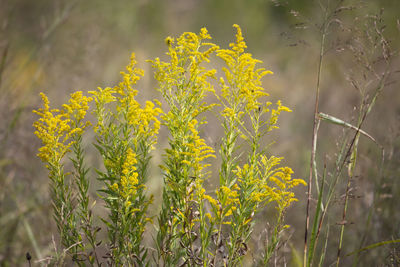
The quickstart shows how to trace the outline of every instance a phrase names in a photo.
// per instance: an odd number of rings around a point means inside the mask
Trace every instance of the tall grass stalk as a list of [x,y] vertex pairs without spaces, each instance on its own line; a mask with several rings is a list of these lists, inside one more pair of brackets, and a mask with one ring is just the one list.
[[[372,52],[362,49],[368,49],[364,47],[358,48],[359,36],[360,32],[356,32],[357,25],[349,31],[357,33],[348,48],[353,54],[357,62],[361,62],[370,73],[364,73],[364,79],[369,79],[377,83],[377,87],[372,91],[368,82],[360,86],[358,82],[351,78],[352,84],[361,93],[361,98],[358,115],[358,121],[356,126],[335,117],[318,111],[318,104],[319,100],[321,72],[324,53],[325,40],[330,26],[333,22],[339,24],[343,29],[343,24],[337,15],[344,10],[353,10],[352,7],[341,6],[343,1],[338,1],[338,5],[332,11],[328,11],[329,5],[329,1],[325,12],[325,19],[322,25],[319,61],[319,67],[317,75],[317,82],[316,97],[314,113],[314,129],[312,141],[310,172],[308,188],[308,192],[305,239],[304,258],[303,266],[312,266],[315,256],[319,233],[324,224],[325,217],[328,213],[332,199],[339,186],[343,171],[347,166],[347,180],[345,184],[345,191],[341,218],[338,223],[340,226],[336,262],[336,266],[339,266],[343,247],[344,231],[347,224],[347,212],[349,203],[351,186],[353,180],[356,163],[358,155],[358,147],[360,136],[365,135],[382,149],[382,153],[384,153],[383,149],[371,135],[361,129],[367,116],[371,111],[375,103],[377,98],[385,86],[387,77],[390,72],[389,62],[390,54],[387,42],[383,36],[381,28],[377,24],[382,21],[374,17],[366,18],[367,25],[374,26],[364,32],[370,42],[372,40],[371,35],[375,36],[375,44],[371,44],[380,54],[386,66],[383,72],[378,74],[373,70],[377,61],[368,57]],[[343,140],[340,151],[337,157],[334,171],[326,192],[324,192],[325,174],[322,178],[322,182],[321,189],[318,188],[318,176],[315,157],[317,148],[318,128],[321,120],[329,123],[338,125],[355,131],[354,135],[350,133],[350,137]],[[314,177],[316,181],[318,199],[317,206],[315,211],[310,242],[307,244],[309,223],[309,206],[312,195],[311,188],[311,182]],[[325,256],[327,243],[326,243],[321,255],[319,263],[321,265]],[[382,46],[377,48],[377,42]],[[374,56],[375,49],[371,56]],[[370,24],[369,18],[373,22]],[[372,93],[368,94],[369,89]]]
[[[310,219],[310,206],[312,195],[312,190],[313,176],[316,182],[316,186],[318,189],[318,176],[316,162],[316,152],[317,146],[318,132],[320,121],[318,117],[319,109],[319,103],[320,87],[322,71],[322,66],[324,57],[325,45],[325,41],[327,30],[329,26],[328,15],[328,11],[325,11],[325,17],[323,25],[321,27],[321,36],[319,56],[316,89],[314,107],[314,113],[313,130],[311,150],[310,167],[307,192],[306,219],[305,228],[304,245],[304,249],[303,262],[304,266],[309,266],[310,262],[308,261],[307,252],[309,246],[314,248],[315,244],[308,244],[308,235]],[[318,194],[322,194],[319,190]],[[318,206],[317,209],[321,209]]]

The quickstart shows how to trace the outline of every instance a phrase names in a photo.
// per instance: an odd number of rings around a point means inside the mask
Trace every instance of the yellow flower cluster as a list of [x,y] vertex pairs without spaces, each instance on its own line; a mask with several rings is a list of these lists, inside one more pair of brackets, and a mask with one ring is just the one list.
[[216,191],[217,195],[217,197],[219,200],[223,208],[222,212],[222,216],[227,217],[231,215],[233,211],[235,211],[237,207],[235,206],[240,204],[239,203],[239,198],[238,200],[239,195],[238,191],[241,189],[239,188],[236,183],[232,188],[226,187],[228,186],[223,186],[218,190]]
[[107,87],[103,89],[100,86],[99,88],[98,86],[97,91],[89,91],[89,93],[93,95],[96,105],[103,105],[116,101],[116,99],[114,95],[115,91],[113,88]]
[[32,125],[36,128],[35,135],[42,140],[43,146],[39,150],[38,156],[42,161],[50,163],[58,163],[68,151],[71,146],[73,141],[69,140],[76,134],[81,135],[83,132],[85,127],[88,125],[81,122],[84,118],[89,107],[88,104],[92,99],[83,95],[81,91],[79,91],[72,94],[68,104],[63,105],[63,109],[50,109],[48,97],[43,92],[41,95],[44,107],[32,111],[41,117]]
[[266,204],[270,202],[276,202],[278,210],[281,212],[289,206],[292,201],[297,201],[291,189],[301,184],[306,185],[303,179],[292,179],[291,175],[293,174],[292,168],[286,167],[274,168],[279,164],[283,158],[279,158],[272,156],[269,158],[263,154],[259,164],[261,175],[260,177],[254,177],[247,172],[249,168],[246,164],[242,169],[238,166],[236,173],[240,181],[247,179],[250,184],[256,185],[251,193],[250,198],[254,202]]
[[242,34],[241,28],[236,24],[233,26],[237,29],[236,42],[230,44],[231,49],[221,49],[217,51],[217,56],[224,60],[227,66],[223,68],[226,80],[221,77],[220,82],[222,90],[222,96],[228,103],[228,107],[234,104],[239,105],[246,102],[246,110],[255,110],[260,107],[259,98],[268,95],[261,86],[261,78],[268,74],[272,74],[272,72],[263,68],[256,68],[256,63],[261,63],[261,61],[254,59],[250,53],[244,53],[245,48],[247,47]]
[[[211,37],[204,27],[198,34],[187,32],[177,38],[167,37],[165,41],[167,45],[169,61],[165,62],[157,58],[151,61],[160,91],[169,109],[164,113],[158,100],[147,101],[142,106],[136,99],[138,92],[134,87],[145,73],[138,67],[134,52],[118,85],[90,91],[91,97],[86,97],[79,91],[72,94],[68,103],[63,105],[61,110],[51,109],[46,95],[41,94],[44,107],[33,111],[41,117],[34,123],[35,133],[43,142],[38,155],[51,169],[59,163],[72,146],[74,152],[81,153],[81,135],[89,124],[85,119],[90,103],[94,99],[97,123],[94,129],[96,133],[96,146],[104,160],[105,172],[99,172],[99,179],[105,183],[107,189],[103,190],[106,207],[112,210],[110,218],[110,236],[118,237],[114,243],[123,245],[115,247],[116,260],[119,252],[135,254],[134,246],[139,247],[145,224],[151,218],[146,218],[146,211],[152,200],[145,197],[146,172],[149,165],[150,152],[156,142],[161,123],[158,116],[170,132],[169,141],[170,148],[165,150],[166,154],[163,166],[165,187],[163,193],[163,205],[159,220],[160,230],[156,238],[162,246],[164,264],[173,266],[175,255],[184,255],[195,245],[192,233],[200,237],[202,262],[206,263],[209,255],[214,257],[214,263],[220,249],[220,242],[227,249],[227,265],[235,265],[239,243],[245,245],[252,230],[252,220],[263,205],[272,202],[276,203],[280,218],[286,209],[296,199],[292,189],[299,184],[306,185],[302,179],[292,179],[293,171],[288,167],[279,167],[282,158],[264,156],[261,137],[267,132],[277,127],[278,117],[282,111],[291,112],[279,100],[274,108],[269,108],[272,104],[261,99],[267,95],[260,80],[272,71],[257,67],[261,62],[244,51],[247,47],[240,27],[235,24],[236,40],[229,45],[229,49],[222,49],[209,41]],[[200,125],[206,123],[201,114],[215,106],[204,101],[208,92],[214,92],[222,107],[221,118],[225,136],[221,145],[221,168],[219,174],[220,185],[213,196],[207,194],[202,184],[209,174],[204,169],[210,165],[205,162],[210,157],[216,157],[214,149],[206,144],[199,132]],[[216,70],[206,66],[214,52],[225,64],[220,79],[221,95],[216,94],[211,80],[216,78]],[[238,154],[238,137],[242,137],[250,145],[247,159]],[[218,233],[218,245],[214,254],[207,247],[213,237],[212,232]],[[74,167],[84,159],[77,156]],[[81,168],[82,177],[87,173]],[[232,226],[223,228],[224,223]],[[191,264],[198,264],[195,259]]]
[[191,161],[183,160],[182,162],[192,167],[194,172],[194,176],[198,176],[204,168],[210,165],[202,163],[206,158],[213,157],[215,158],[214,149],[207,145],[204,139],[200,138],[197,128],[198,121],[194,119],[189,122],[188,126],[189,130],[189,142],[187,143],[187,147],[188,151],[181,152],[181,154],[186,156]]
[[[162,94],[168,105],[171,109],[162,116],[164,123],[171,131],[171,139],[174,144],[174,149],[166,151],[170,162],[179,162],[185,164],[185,170],[175,170],[185,176],[189,174],[200,178],[202,175],[202,170],[208,165],[203,163],[204,159],[210,157],[214,157],[214,151],[211,147],[207,146],[204,139],[200,138],[198,130],[199,124],[196,117],[211,106],[202,102],[208,91],[213,91],[213,88],[208,79],[215,76],[215,69],[208,70],[200,64],[208,61],[211,54],[219,48],[214,44],[205,42],[206,39],[212,39],[204,27],[199,34],[189,32],[183,33],[180,37],[176,39],[169,37],[165,40],[168,47],[167,55],[171,58],[169,62],[164,62],[157,58],[151,61],[152,65],[155,70],[155,77],[159,82],[159,90]],[[181,179],[180,175],[171,175],[171,179]],[[168,173],[171,171],[164,167],[162,168]]]
[[146,104],[144,108],[141,108],[139,104],[134,110],[134,105],[131,105],[129,109],[128,118],[129,124],[130,124],[137,128],[138,134],[145,136],[150,136],[155,137],[158,133],[160,126],[160,122],[157,117],[162,111],[159,107],[155,107],[154,103],[150,101],[146,101]]
[[106,105],[117,100],[113,94],[115,94],[115,90],[113,88],[107,87],[103,89],[99,87],[98,87],[96,91],[89,91],[89,92],[93,97],[96,104],[96,108],[94,112],[97,116],[97,123],[95,127],[94,126],[94,131],[100,136],[105,136],[106,134],[106,127],[107,119],[108,119],[110,115],[109,110],[106,111]]
[[291,191],[291,189],[298,185],[303,184],[301,185],[306,185],[305,181],[301,179],[292,179],[291,176],[293,173],[292,169],[288,167],[281,167],[283,168],[278,168],[275,172],[273,176],[269,177],[269,181],[273,182],[275,185],[274,187],[270,187],[270,191],[271,199],[276,202],[278,206],[278,210],[282,211],[288,207],[289,207],[290,203],[297,200],[295,197],[294,192]]
[[198,35],[190,32],[186,32],[176,39],[169,37],[166,40],[169,51],[167,54],[170,58],[170,62],[163,62],[158,58],[150,61],[156,70],[155,77],[159,82],[160,86],[159,90],[170,105],[175,101],[182,102],[186,101],[191,102],[195,102],[204,97],[207,91],[213,91],[213,86],[206,80],[211,77],[214,77],[216,72],[214,69],[208,70],[199,65],[204,62],[209,62],[209,56],[219,48],[214,44],[203,41],[212,38],[204,27]]
[[[134,67],[137,63],[134,52],[133,54],[132,52],[130,64],[126,68],[127,72],[121,72],[122,80],[118,85],[113,88],[108,87],[104,89],[100,88],[96,91],[89,91],[94,97],[97,107],[97,112],[103,112],[106,104],[117,101],[117,111],[125,121],[135,129],[136,136],[140,135],[155,138],[158,133],[160,126],[160,122],[157,117],[162,111],[159,107],[155,107],[154,103],[147,100],[144,108],[136,101],[135,97],[139,91],[133,88],[133,87],[144,73],[143,70]],[[98,134],[104,134],[106,115],[104,114],[98,114],[98,123],[95,129]],[[162,106],[160,102],[155,100],[157,105]]]
[[213,217],[208,212],[206,215],[211,222],[221,221],[221,223],[226,224],[231,224],[231,220],[226,218],[232,215],[233,212],[236,211],[237,207],[240,206],[239,195],[240,188],[236,183],[230,188],[226,186],[222,186],[216,190],[216,199],[215,199],[209,195],[202,194],[201,199],[207,200],[210,204],[214,214],[216,215]]
[[63,107],[64,109],[70,116],[72,118],[77,122],[81,122],[84,118],[86,115],[87,111],[89,108],[89,104],[92,100],[92,98],[91,97],[87,97],[83,95],[82,91],[78,91],[71,94],[71,98],[69,99],[68,104],[64,104]]
[[[137,94],[137,90],[133,89],[133,87],[144,73],[143,70],[134,67],[137,63],[134,52],[132,54],[130,63],[127,67],[127,72],[121,72],[123,80],[118,86],[114,88],[118,95],[116,99],[120,102],[119,109],[123,109],[126,113],[126,117],[128,124],[133,126],[136,130],[137,135],[141,135],[155,138],[158,133],[160,126],[160,122],[157,117],[162,111],[159,107],[155,107],[154,103],[147,100],[144,108],[136,101],[135,97]],[[155,100],[157,106],[162,106],[159,101]]]
[[[135,56],[135,53],[132,53],[131,56],[130,60],[130,64],[126,67],[127,72],[125,72],[121,71],[122,79],[118,86],[115,87],[116,92],[120,95],[123,96],[128,96],[132,97],[136,96],[138,91],[132,87],[140,80],[140,76],[144,76],[144,71],[141,69],[135,67],[137,63]],[[121,103],[124,103],[125,98],[120,98]],[[127,103],[123,104],[125,105],[122,105],[124,108]]]
[[[278,118],[281,112],[283,111],[288,112],[292,112],[292,110],[291,109],[287,107],[282,105],[280,100],[278,100],[276,106],[277,104],[277,108],[276,109],[272,109],[271,111],[268,128],[268,131],[278,128],[276,125],[278,121]],[[267,106],[268,106],[272,103],[268,102],[267,101]],[[269,110],[270,109],[265,110],[268,112]]]
[[124,162],[122,168],[122,173],[120,181],[120,187],[116,184],[114,185],[114,189],[118,189],[119,194],[126,200],[131,200],[135,199],[137,188],[138,183],[139,183],[137,170],[136,166],[135,166],[137,162],[136,155],[131,148],[128,148]]

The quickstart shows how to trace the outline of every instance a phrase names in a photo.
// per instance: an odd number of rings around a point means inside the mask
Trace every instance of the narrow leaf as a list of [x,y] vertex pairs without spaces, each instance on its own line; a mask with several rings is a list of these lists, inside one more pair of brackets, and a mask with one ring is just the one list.
[[318,115],[321,120],[329,121],[330,122],[334,124],[340,125],[354,130],[359,132],[367,137],[380,146],[374,138],[369,134],[361,129],[346,122],[342,120],[327,114],[320,112],[319,111]]
[[345,255],[348,256],[368,250],[381,246],[394,243],[399,243],[400,241],[400,239],[395,239],[397,240],[392,240],[384,241],[372,244],[363,248],[352,252],[348,254]]

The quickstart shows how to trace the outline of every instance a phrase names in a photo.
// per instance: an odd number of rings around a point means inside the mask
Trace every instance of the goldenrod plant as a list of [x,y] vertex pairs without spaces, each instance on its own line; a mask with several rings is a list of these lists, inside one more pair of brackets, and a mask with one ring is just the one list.
[[[109,217],[101,219],[107,225],[109,240],[109,255],[113,266],[125,265],[129,266],[135,264],[145,265],[146,261],[147,251],[141,243],[147,222],[152,221],[147,215],[147,209],[152,200],[145,195],[146,181],[150,158],[150,152],[154,147],[160,123],[157,117],[161,111],[153,102],[147,101],[143,108],[136,100],[137,91],[133,87],[143,74],[142,70],[135,67],[136,61],[133,53],[126,73],[122,72],[122,81],[116,86],[89,92],[93,95],[96,105],[95,112],[97,119],[97,123],[94,129],[96,136],[96,141],[95,145],[103,159],[105,171],[97,171],[100,180],[104,183],[105,188],[101,189],[103,199],[109,212]],[[115,103],[115,109],[110,108]]]
[[[49,171],[49,177],[51,181],[51,189],[54,213],[54,217],[59,231],[62,245],[69,250],[74,260],[79,263],[78,255],[85,250],[84,244],[82,243],[83,231],[86,235],[89,241],[94,241],[95,235],[90,228],[91,217],[88,208],[88,181],[86,176],[87,170],[83,164],[82,135],[88,123],[83,121],[87,112],[91,98],[84,96],[81,91],[72,94],[68,104],[63,105],[63,109],[50,109],[49,101],[46,95],[41,94],[44,105],[44,107],[34,111],[41,118],[33,124],[36,129],[35,134],[42,140],[43,145],[39,150],[38,156],[46,163],[46,167]],[[74,197],[75,193],[72,188],[72,183],[70,179],[66,179],[71,173],[65,172],[63,159],[70,150],[72,146],[74,156],[71,157],[74,167],[73,181],[78,192],[79,206],[77,209]],[[82,219],[81,224],[79,219]]]
[[[221,118],[224,131],[224,136],[220,150],[222,161],[219,176],[220,185],[216,193],[217,197],[216,201],[211,201],[216,225],[216,237],[217,249],[213,256],[218,258],[218,251],[227,251],[228,255],[221,255],[224,263],[230,266],[236,265],[247,251],[247,242],[250,236],[254,223],[254,216],[268,203],[275,202],[278,212],[273,235],[269,246],[265,248],[264,263],[267,263],[278,241],[279,234],[284,227],[282,223],[284,212],[291,202],[296,200],[291,189],[300,183],[304,184],[304,180],[291,178],[292,170],[287,167],[277,167],[282,159],[274,156],[267,156],[266,147],[261,145],[262,137],[277,126],[278,115],[283,111],[292,111],[278,101],[275,108],[271,107],[272,103],[263,101],[263,97],[268,95],[261,86],[261,78],[273,72],[255,66],[262,61],[254,59],[250,53],[244,53],[246,46],[239,25],[233,25],[237,29],[236,42],[230,44],[230,49],[222,49],[217,51],[217,56],[224,60],[226,67],[222,67],[225,77],[220,77],[221,96],[217,96],[222,107]],[[238,137],[244,139],[248,145],[248,155],[236,154]],[[223,223],[230,226],[227,234],[223,234],[222,227]],[[246,119],[250,121],[250,127],[245,123]],[[221,250],[223,246],[227,247]]]
[[[51,109],[46,95],[42,94],[44,107],[33,111],[41,117],[34,123],[35,133],[43,142],[38,155],[46,165],[49,171],[55,220],[59,231],[62,245],[73,261],[80,266],[108,264],[114,266],[235,266],[240,265],[250,249],[248,245],[255,223],[267,227],[265,220],[257,221],[256,216],[267,206],[276,208],[276,218],[267,221],[273,229],[261,258],[253,256],[253,261],[263,265],[267,264],[281,239],[282,232],[288,227],[284,222],[284,215],[291,203],[297,200],[292,188],[305,183],[302,179],[292,179],[293,169],[281,165],[282,158],[271,155],[264,144],[265,136],[276,127],[280,113],[292,111],[278,100],[275,105],[265,99],[269,96],[262,86],[261,79],[272,72],[258,66],[261,62],[245,51],[246,45],[239,25],[233,25],[236,29],[236,39],[228,49],[222,49],[210,41],[211,37],[204,27],[199,34],[188,32],[177,38],[166,37],[168,61],[157,58],[151,61],[162,100],[147,101],[143,106],[136,99],[138,91],[135,87],[137,82],[144,73],[137,65],[134,54],[119,84],[114,87],[99,88],[86,96],[80,91],[72,94],[69,102],[60,109]],[[164,182],[161,209],[156,218],[150,216],[148,210],[154,199],[147,193],[146,182],[155,177],[149,177],[152,150],[157,149],[157,139],[161,125],[168,131],[168,147],[164,150],[161,168]],[[217,114],[222,127],[223,136],[217,153],[204,139],[201,134],[207,123],[205,114]],[[94,132],[93,144],[101,156],[103,166],[86,166],[82,135],[89,130]],[[89,193],[91,189],[96,190],[108,213],[98,223],[92,212],[98,205]],[[143,242],[144,236],[154,230],[153,247]],[[220,165],[216,168],[219,173],[211,173],[210,158],[217,158]],[[215,179],[217,186],[208,189],[206,179]],[[223,66],[220,71],[210,67],[210,60]],[[88,110],[94,114],[95,121],[90,123],[86,116]],[[94,188],[93,177],[102,184],[102,188]],[[206,102],[211,96],[215,96],[216,102]],[[101,236],[101,229],[106,229],[107,237]],[[212,109],[214,113],[204,113]]]
[[[155,70],[155,77],[159,84],[159,90],[170,109],[163,114],[162,119],[170,134],[169,139],[169,148],[165,151],[164,164],[161,166],[164,172],[164,184],[162,209],[159,218],[159,228],[157,236],[157,247],[163,263],[169,266],[178,264],[182,260],[190,265],[205,264],[208,251],[210,234],[206,220],[204,208],[204,195],[203,182],[206,176],[205,169],[208,165],[203,161],[210,157],[215,157],[214,152],[199,135],[199,125],[206,122],[202,120],[201,114],[213,106],[203,102],[207,92],[213,91],[213,87],[208,79],[214,77],[216,71],[206,69],[201,63],[209,61],[210,55],[219,48],[211,43],[206,43],[207,39],[212,39],[204,27],[199,35],[192,33],[185,33],[175,40],[169,36],[166,40],[169,50],[167,54],[170,58],[170,62],[163,62],[157,58],[151,61]],[[199,251],[195,250],[194,243],[199,237],[201,244]]]

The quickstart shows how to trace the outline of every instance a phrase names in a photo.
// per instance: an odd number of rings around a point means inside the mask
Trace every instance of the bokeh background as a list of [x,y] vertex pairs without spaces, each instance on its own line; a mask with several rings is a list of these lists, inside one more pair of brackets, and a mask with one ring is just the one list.
[[[358,248],[361,239],[366,244],[399,238],[400,234],[400,97],[400,62],[397,55],[400,45],[400,2],[396,0],[352,1],[322,1],[298,0],[294,1],[242,0],[35,0],[0,0],[0,266],[17,266],[26,264],[25,254],[29,251],[35,261],[53,254],[57,241],[57,231],[53,222],[46,169],[35,155],[40,143],[33,134],[32,122],[37,118],[31,112],[40,105],[39,91],[46,93],[54,107],[64,103],[71,92],[115,85],[128,62],[131,51],[136,53],[140,67],[146,72],[139,85],[140,100],[158,98],[150,64],[144,60],[164,56],[166,49],[164,39],[168,36],[177,36],[186,31],[199,32],[201,27],[206,27],[218,45],[225,48],[234,38],[233,23],[241,25],[249,50],[254,57],[263,61],[263,66],[273,71],[275,75],[265,77],[264,84],[272,102],[280,100],[294,111],[281,116],[279,129],[265,139],[266,144],[275,141],[268,153],[285,157],[285,164],[294,168],[296,177],[308,179],[315,92],[321,34],[319,29],[324,17],[323,7],[332,8],[336,2],[345,6],[350,5],[357,7],[349,13],[338,14],[338,18],[348,27],[361,26],[353,22],[356,17],[365,18],[367,14],[381,14],[386,27],[384,33],[392,49],[391,68],[393,72],[362,128],[377,140],[378,145],[362,137],[355,181],[352,187],[354,191],[350,204],[344,251],[348,253]],[[351,77],[363,74],[365,66],[357,64],[349,54],[340,52],[352,38],[352,33],[336,25],[329,33],[322,74],[320,108],[323,112],[355,124],[362,95],[350,84]],[[305,217],[306,191],[305,187],[297,189],[299,200],[287,213],[287,223],[291,225],[287,235],[287,244],[281,251],[287,262],[293,264],[296,253],[302,254]],[[343,133],[343,127],[321,122],[317,162],[334,162]],[[390,245],[362,254],[361,262],[368,266],[389,265],[392,260],[400,258],[399,245]],[[331,227],[327,264],[335,259],[339,216],[342,206],[341,195],[343,191],[338,190],[333,210],[328,222]],[[217,149],[220,133],[210,126],[202,134],[207,141]],[[159,196],[162,180],[158,172],[154,171],[155,178],[149,182],[150,192]],[[161,150],[154,154],[154,166],[161,163]],[[91,153],[87,161],[97,165],[96,153]],[[385,163],[380,166],[381,152],[380,145],[385,149]],[[161,147],[167,142],[166,132],[160,138]],[[351,257],[342,261],[344,265],[351,263]],[[261,213],[260,219],[269,214]]]

